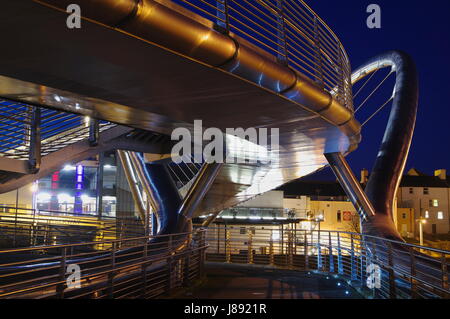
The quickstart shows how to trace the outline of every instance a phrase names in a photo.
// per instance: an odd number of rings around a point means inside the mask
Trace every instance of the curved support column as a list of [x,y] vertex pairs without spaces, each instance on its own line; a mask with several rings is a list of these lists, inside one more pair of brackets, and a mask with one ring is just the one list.
[[181,198],[177,189],[165,165],[157,164],[150,164],[146,165],[141,155],[130,151],[130,157],[137,173],[143,184],[143,187],[147,195],[156,214],[158,224],[157,235],[163,235],[173,233],[176,229],[178,218],[178,210],[181,204]]
[[200,203],[211,187],[215,179],[219,173],[224,163],[205,163],[200,170],[197,175],[194,182],[188,192],[179,209],[179,218],[180,218],[178,227],[180,231],[184,231],[183,229],[185,228],[188,221],[190,221],[195,211]]
[[354,83],[378,69],[390,66],[396,73],[396,80],[392,108],[380,149],[378,154],[367,185],[365,191],[375,210],[376,214],[363,223],[363,232],[397,240],[402,240],[394,224],[392,215],[395,197],[399,187],[406,163],[411,144],[415,126],[418,103],[418,77],[415,64],[411,57],[403,52],[391,51],[375,57],[353,73],[352,82]]

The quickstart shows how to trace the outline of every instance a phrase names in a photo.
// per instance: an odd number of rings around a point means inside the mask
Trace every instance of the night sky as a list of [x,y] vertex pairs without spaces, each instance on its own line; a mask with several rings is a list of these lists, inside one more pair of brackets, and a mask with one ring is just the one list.
[[[395,49],[410,53],[416,62],[419,73],[420,89],[419,109],[416,129],[406,170],[413,167],[431,175],[435,169],[444,168],[450,169],[450,145],[449,141],[450,121],[450,0],[411,1],[399,0],[374,0],[370,1],[358,0],[320,0],[307,2],[337,34],[348,53],[354,70],[367,59],[379,53]],[[388,119],[390,108],[386,109],[363,128],[363,140],[358,150],[347,157],[357,176],[362,168],[371,169]],[[366,25],[366,20],[369,15],[365,10],[370,3],[380,4],[382,16],[382,29],[369,29]],[[365,105],[364,111],[356,117],[361,121],[377,109],[386,100],[381,97],[374,97],[370,104]],[[385,93],[392,92],[392,84],[386,83]],[[326,171],[317,175],[324,177],[329,175]]]

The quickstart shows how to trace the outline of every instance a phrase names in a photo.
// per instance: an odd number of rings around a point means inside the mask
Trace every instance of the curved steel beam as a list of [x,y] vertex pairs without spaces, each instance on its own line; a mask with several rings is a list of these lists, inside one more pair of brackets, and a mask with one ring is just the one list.
[[182,202],[181,197],[175,184],[168,171],[166,166],[162,164],[145,164],[142,156],[134,152],[128,152],[129,155],[135,170],[138,174],[143,184],[144,191],[146,192],[157,217],[157,222],[158,226],[157,235],[164,235],[174,233],[177,226],[178,220],[178,210]]
[[403,240],[395,227],[392,215],[395,197],[397,193],[405,167],[412,140],[416,119],[419,92],[418,79],[415,63],[408,54],[398,51],[392,51],[374,57],[354,72],[352,76],[352,83],[355,83],[370,74],[379,69],[390,67],[396,72],[396,80],[392,108],[381,145],[365,191],[377,214],[363,223],[363,232],[397,240]]

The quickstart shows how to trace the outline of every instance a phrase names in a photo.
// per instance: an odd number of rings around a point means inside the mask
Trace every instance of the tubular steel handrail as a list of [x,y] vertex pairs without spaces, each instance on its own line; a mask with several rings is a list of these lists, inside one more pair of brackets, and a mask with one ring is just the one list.
[[62,212],[33,209],[0,206],[0,248],[25,247],[40,245],[52,245],[64,243],[77,243],[85,241],[93,241],[97,243],[95,249],[105,249],[105,245],[100,243],[107,239],[131,238],[145,235],[144,223],[138,218],[122,218],[84,214],[77,214]]
[[286,65],[312,79],[318,86],[332,94],[336,100],[353,111],[351,76],[351,68],[347,53],[336,35],[326,23],[302,0],[172,0],[177,4],[213,22],[219,31],[243,38],[273,56],[282,64]]
[[[96,120],[76,114],[11,101],[0,98],[0,156],[20,160],[33,160],[40,161],[41,156],[45,156],[62,148],[85,139],[91,139],[93,134],[92,127]],[[102,132],[115,126],[115,124],[104,121],[99,121],[97,128],[98,132]],[[32,156],[37,158],[30,158]]]
[[[183,233],[160,236],[148,236],[118,240],[109,240],[101,243],[110,247],[107,253],[93,250],[89,247],[98,242],[36,247],[8,250],[0,250],[0,298],[119,298],[155,298],[171,293],[174,289],[187,286],[193,281],[202,276],[205,250],[207,246],[204,240],[204,231],[200,230],[193,233]],[[72,269],[79,269],[79,273],[75,273]],[[129,247],[125,250],[119,250],[124,246]]]
[[348,279],[350,284],[358,289],[369,297],[382,298],[450,298],[449,275],[450,251],[420,246],[374,236],[340,231],[317,230],[313,231],[299,230],[284,227],[279,229],[275,225],[272,229],[253,227],[225,226],[207,229],[206,239],[209,244],[206,254],[206,260],[233,263],[243,263],[258,264],[289,268],[305,271],[317,271],[333,274]]

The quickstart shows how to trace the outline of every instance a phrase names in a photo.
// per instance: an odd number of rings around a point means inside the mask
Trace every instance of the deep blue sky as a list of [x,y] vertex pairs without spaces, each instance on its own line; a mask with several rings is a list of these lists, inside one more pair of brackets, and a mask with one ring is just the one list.
[[[412,55],[417,64],[420,78],[420,95],[419,110],[416,129],[407,169],[414,167],[429,174],[440,167],[450,169],[450,41],[450,0],[409,1],[402,0],[317,0],[307,2],[327,23],[337,33],[349,55],[354,70],[367,59],[379,53],[394,49],[402,50]],[[371,169],[386,125],[389,109],[385,109],[382,113],[369,123],[363,130],[363,141],[358,150],[348,157],[350,164],[358,176],[361,168]],[[369,29],[366,25],[367,14],[366,9],[371,2],[380,5],[382,14],[382,29]],[[376,104],[365,106],[369,109],[376,110]]]

